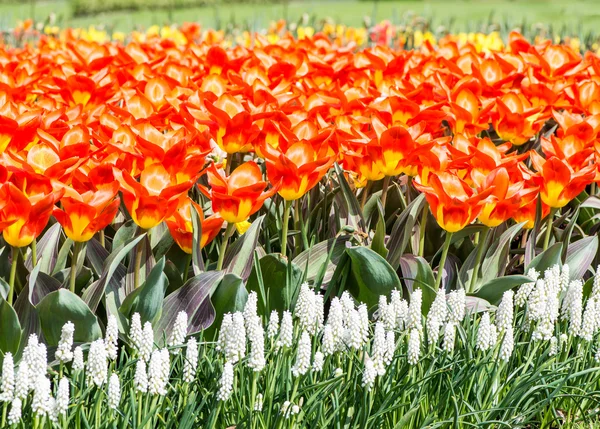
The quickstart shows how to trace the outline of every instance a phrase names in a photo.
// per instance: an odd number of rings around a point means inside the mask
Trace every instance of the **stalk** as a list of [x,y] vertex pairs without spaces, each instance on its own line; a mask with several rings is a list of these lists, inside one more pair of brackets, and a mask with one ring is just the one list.
[[287,201],[286,199],[282,220],[282,232],[281,253],[282,257],[286,257],[287,253],[287,241],[288,227],[290,212],[292,201]]
[[481,233],[477,252],[471,280],[468,292],[472,292],[474,288],[478,278],[480,265],[487,238],[489,231],[489,227],[485,227]]
[[17,264],[18,260],[19,252],[18,248],[12,246],[12,259],[10,275],[9,280],[9,292],[7,301],[11,306],[13,302],[14,291],[14,287],[16,275]]
[[383,180],[382,194],[381,199],[382,206],[385,212],[386,201],[387,197],[387,191],[389,186],[390,180],[390,176],[385,176]]
[[439,265],[435,283],[435,290],[439,289],[441,283],[443,271],[443,267],[444,267],[450,245],[452,234],[454,233],[446,232],[446,236],[441,257],[440,263]]
[[142,263],[142,257],[143,253],[142,246],[144,246],[143,240],[138,244],[138,248],[135,256],[134,269],[134,289],[137,289],[140,285],[140,271]]
[[37,241],[38,240],[34,239],[31,244],[32,258],[32,263],[33,267],[36,267],[37,263]]
[[223,265],[225,253],[227,248],[229,236],[233,233],[233,229],[235,228],[235,224],[233,223],[228,223],[226,229],[226,231],[220,246],[220,250],[217,265],[217,270],[221,270]]
[[360,204],[361,210],[365,208],[364,207],[366,203],[368,195],[368,193],[370,190],[372,183],[371,181],[367,181],[367,183],[365,187],[364,186],[363,191],[361,195],[361,206]]
[[102,247],[106,247],[105,244],[105,233],[103,228],[99,233],[99,241]]
[[421,216],[419,227],[420,234],[419,237],[419,245],[418,256],[424,257],[425,235],[426,227],[428,216],[429,205],[425,202]]
[[77,262],[79,255],[81,247],[81,242],[75,242],[74,245],[72,259],[71,263],[70,280],[70,291],[75,293],[76,278],[77,268]]
[[553,218],[556,211],[556,209],[552,207],[548,216],[545,236],[543,248],[544,252],[548,247],[549,243],[552,232]]

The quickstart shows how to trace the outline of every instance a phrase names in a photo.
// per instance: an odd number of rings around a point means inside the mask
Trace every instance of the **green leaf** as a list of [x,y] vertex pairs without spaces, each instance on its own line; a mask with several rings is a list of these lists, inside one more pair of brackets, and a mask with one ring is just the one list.
[[345,249],[350,259],[350,272],[346,283],[346,287],[354,296],[358,301],[366,303],[369,309],[377,304],[380,295],[389,295],[393,289],[401,289],[401,283],[395,271],[387,261],[383,257],[367,247],[359,246]]
[[[164,256],[154,267],[150,273],[144,284],[130,294],[125,301],[120,312],[129,319],[133,312],[139,312],[143,324],[148,321],[154,324],[159,320],[162,309],[164,296],[168,286],[168,280],[164,272],[165,260]],[[133,295],[132,302],[127,300]]]
[[193,204],[191,210],[192,223],[193,227],[192,246],[192,266],[194,275],[198,275],[205,270],[204,263],[202,257],[201,249],[200,245],[202,234],[202,225],[200,220],[200,216],[195,206]]
[[342,168],[336,163],[335,166],[337,177],[348,211],[348,221],[350,226],[354,227],[355,230],[365,232],[366,230],[366,226],[359,203],[345,178]]
[[230,312],[243,311],[245,305],[248,297],[248,293],[241,278],[234,274],[226,273],[211,297],[211,302],[214,308],[216,316],[214,321],[210,328],[205,331],[208,338],[212,337],[220,326],[224,314]]
[[97,319],[90,309],[82,299],[68,290],[64,289],[60,289],[45,296],[37,307],[42,330],[45,338],[49,346],[56,346],[60,339],[62,326],[70,320],[75,326],[74,341],[83,343],[90,342],[102,337],[102,332]]
[[4,298],[0,297],[0,325],[1,329],[0,342],[0,350],[2,357],[5,353],[9,352],[15,355],[18,353],[21,337],[21,326],[16,311]]
[[527,267],[524,273],[526,273],[533,268],[540,273],[543,274],[546,269],[550,268],[556,264],[561,264],[561,256],[562,252],[563,244],[562,242],[557,242],[535,257]]
[[[61,225],[57,223],[53,225],[46,231],[37,244],[37,263],[36,267],[40,264],[40,271],[47,274],[51,274],[56,265],[59,241],[61,234]],[[33,268],[32,254],[30,254],[25,262],[25,265],[30,272]]]
[[599,242],[598,240],[598,236],[588,236],[569,245],[565,262],[569,267],[570,271],[570,279],[581,279],[590,267],[598,251]]
[[201,273],[194,277],[188,280],[184,286],[167,296],[162,303],[162,313],[160,319],[155,327],[155,340],[159,342],[165,337],[169,337],[177,315],[181,311],[185,311],[188,316],[188,334],[193,334],[209,327],[213,322],[215,317],[214,308],[210,302],[210,297],[219,285],[225,274],[221,271],[211,271]]
[[[247,282],[247,289],[250,291],[256,291],[258,296],[258,304],[259,312],[263,314],[270,314],[270,311],[275,310],[282,311],[286,309],[285,299],[284,295],[287,287],[289,291],[295,291],[299,286],[302,281],[302,272],[300,267],[278,254],[272,254],[262,257],[258,263],[263,287],[261,287],[256,267],[253,269]],[[291,268],[291,279],[288,279],[288,268]],[[289,286],[287,280],[291,280]]]
[[523,275],[510,275],[508,276],[500,277],[489,281],[481,286],[473,295],[480,298],[484,299],[490,303],[495,304],[499,303],[504,293],[505,292],[523,284],[534,281],[530,278]]
[[386,259],[396,270],[400,263],[400,258],[404,253],[412,234],[415,223],[425,206],[425,198],[422,193],[414,199],[400,215],[395,222],[388,240],[388,246],[389,252]]
[[300,269],[304,271],[306,281],[310,283],[317,282],[318,279],[322,279],[321,285],[326,286],[330,281],[341,257],[345,254],[346,244],[350,241],[352,237],[348,235],[342,235],[337,237],[321,242],[304,251],[296,256],[293,261]]
[[113,239],[112,246],[112,250],[113,252],[124,246],[134,238],[138,227],[132,220],[128,220],[128,221],[121,225],[116,232]]
[[481,268],[482,278],[480,284],[484,284],[493,279],[503,276],[507,266],[510,247],[510,243],[521,230],[526,222],[522,222],[511,227],[502,234],[492,245],[488,251],[483,261]]
[[264,215],[255,220],[247,231],[234,242],[228,249],[224,259],[224,272],[234,274],[244,279],[247,279],[251,271],[253,263],[254,252],[257,246],[260,233],[260,228],[264,218]]
[[473,296],[466,296],[466,314],[471,315],[492,310],[494,306],[484,299],[479,297]]
[[435,286],[435,280],[433,272],[429,264],[424,258],[412,255],[404,255],[400,260],[400,267],[404,281],[410,293],[416,289],[422,289],[422,313],[426,314],[435,298],[437,293]]
[[385,246],[386,232],[386,227],[384,210],[381,201],[377,200],[377,207],[379,216],[378,219],[374,236],[370,246],[372,250],[373,250],[384,258],[388,255],[388,251]]
[[8,296],[10,289],[10,287],[8,283],[1,277],[0,278],[0,296],[1,298],[6,300]]

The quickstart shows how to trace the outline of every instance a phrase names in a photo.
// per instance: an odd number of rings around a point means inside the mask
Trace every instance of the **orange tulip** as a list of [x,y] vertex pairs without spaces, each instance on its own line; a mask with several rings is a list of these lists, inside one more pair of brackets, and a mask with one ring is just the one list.
[[314,148],[312,144],[306,141],[300,141],[291,145],[283,152],[278,152],[268,145],[263,145],[262,149],[265,154],[268,178],[271,182],[280,184],[278,192],[281,197],[288,201],[297,200],[313,188],[323,177],[335,161],[335,156],[331,155],[322,155]]
[[196,203],[189,199],[185,199],[178,209],[170,218],[165,221],[174,240],[185,253],[192,254],[193,238],[192,213],[191,211],[193,206],[196,210],[201,220],[201,233],[200,248],[204,248],[208,244],[216,237],[221,230],[224,220],[219,214],[214,214],[205,219],[202,209]]
[[264,201],[276,192],[277,188],[273,187],[266,192],[267,182],[263,181],[261,170],[255,162],[249,161],[239,166],[227,177],[212,164],[208,167],[207,172],[210,190],[200,185],[199,188],[206,196],[212,200],[212,208],[215,213],[219,213],[223,219],[229,223],[238,223],[246,220],[260,209]]
[[102,230],[112,222],[119,208],[120,200],[115,197],[120,187],[119,182],[115,181],[110,184],[102,187],[97,190],[89,190],[81,194],[72,189],[66,191],[65,196],[61,199],[62,209],[54,207],[53,214],[57,221],[62,225],[66,235],[75,242],[87,242],[97,233]]
[[54,191],[49,180],[43,176],[29,173],[15,173],[12,177],[10,182],[5,183],[0,190],[0,200],[7,202],[0,214],[0,227],[4,226],[3,237],[8,244],[14,247],[25,247],[30,245],[42,232],[45,228],[52,213],[52,209],[55,203],[62,195],[64,191]]
[[162,164],[156,163],[145,168],[140,175],[139,183],[127,172],[122,173],[121,189],[123,193],[124,202],[134,222],[144,230],[151,229],[173,214],[179,205],[179,199],[186,194],[192,185],[192,181],[178,182],[175,177],[168,172]]
[[479,214],[488,197],[491,193],[493,189],[488,189],[477,195],[467,184],[454,174],[447,172],[440,173],[430,173],[428,180],[429,186],[424,186],[416,181],[413,182],[416,188],[425,194],[426,199],[430,206],[433,215],[441,228],[451,233],[459,231],[472,222]]
[[595,174],[596,166],[592,164],[575,173],[572,168],[567,162],[555,157],[551,157],[546,160],[535,152],[531,152],[531,161],[538,172],[533,178],[535,182],[540,188],[540,194],[543,202],[552,208],[560,208],[566,205],[579,194],[594,180]]

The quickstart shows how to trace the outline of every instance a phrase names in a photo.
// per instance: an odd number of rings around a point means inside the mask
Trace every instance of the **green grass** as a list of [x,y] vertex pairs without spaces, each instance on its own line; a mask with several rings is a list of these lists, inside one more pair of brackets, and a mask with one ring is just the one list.
[[[485,1],[448,1],[444,0],[387,2],[376,4],[370,1],[334,0],[320,2],[308,0],[300,2],[291,2],[287,8],[287,19],[297,22],[305,13],[320,19],[328,17],[348,25],[361,26],[366,15],[377,21],[388,19],[394,22],[403,22],[411,12],[431,20],[433,29],[442,25],[456,31],[477,30],[492,17],[494,22],[516,26],[524,22],[529,26],[539,23],[553,26],[556,31],[564,28],[570,32],[596,32],[600,21],[600,1],[586,0],[554,0],[520,1],[497,0]],[[93,25],[104,25],[123,31],[158,24],[179,23],[185,21],[196,21],[207,27],[214,27],[219,23],[225,25],[232,21],[252,29],[264,28],[269,22],[286,16],[285,7],[280,4],[233,4],[177,10],[170,13],[164,10],[152,10],[150,6],[146,11],[105,13],[93,16],[73,18],[67,0],[37,1],[34,10],[28,2],[10,4],[0,4],[0,28],[11,28],[16,21],[31,17],[33,11],[34,19],[43,20],[51,13],[56,14],[58,25],[78,27]]]

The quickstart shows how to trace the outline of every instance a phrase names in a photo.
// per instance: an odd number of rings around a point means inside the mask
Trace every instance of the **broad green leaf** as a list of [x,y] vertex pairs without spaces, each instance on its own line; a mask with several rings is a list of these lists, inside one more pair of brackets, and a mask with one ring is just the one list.
[[[256,291],[258,296],[258,304],[259,312],[263,314],[269,314],[270,311],[275,310],[284,311],[286,308],[284,295],[286,286],[292,291],[296,290],[302,281],[302,269],[295,264],[278,254],[272,254],[262,257],[258,263],[259,265],[261,280],[255,266],[253,269],[247,282],[247,287],[248,291]],[[288,269],[291,268],[291,279],[288,279]],[[288,280],[291,280],[291,284],[287,284]],[[261,282],[263,286],[261,289]]]
[[500,277],[489,281],[481,286],[473,295],[480,298],[484,299],[492,304],[498,304],[502,298],[503,293],[525,283],[532,282],[532,279],[523,275],[510,275],[508,276]]
[[565,262],[569,267],[571,280],[576,279],[581,279],[590,267],[598,251],[599,242],[598,240],[598,236],[588,236],[571,244],[568,248]]
[[489,311],[494,309],[494,306],[484,299],[479,297],[473,296],[466,296],[466,315],[473,315],[479,313]]
[[117,230],[114,236],[112,244],[112,250],[113,252],[124,246],[134,238],[138,228],[136,224],[130,219],[120,226]]
[[322,278],[321,285],[326,286],[330,281],[341,257],[345,253],[346,245],[353,238],[349,235],[340,235],[340,236],[321,242],[304,251],[296,256],[293,261],[305,274],[305,280],[310,283],[316,282],[320,278]]
[[166,297],[162,303],[162,312],[161,317],[155,327],[155,340],[160,342],[163,337],[169,338],[176,318],[178,313],[182,311],[186,312],[188,316],[188,334],[193,334],[209,327],[213,323],[215,315],[212,305],[209,306],[209,310],[206,309],[206,302],[210,303],[210,297],[214,292],[225,275],[222,271],[211,271],[201,273],[190,279],[180,288]]
[[212,337],[220,326],[224,314],[230,312],[243,311],[245,305],[248,297],[248,293],[241,278],[235,274],[227,273],[224,276],[211,297],[211,302],[215,311],[215,318],[213,324],[205,331],[208,338]]
[[573,231],[576,224],[580,212],[580,208],[578,207],[568,223],[567,227],[563,230],[561,235],[560,240],[564,245],[562,249],[561,259],[566,260],[567,253],[568,249],[568,244],[570,243]]
[[549,247],[544,251],[535,257],[527,267],[524,273],[526,273],[533,268],[540,273],[543,274],[546,269],[550,268],[556,264],[562,264],[561,259],[563,244],[562,242],[558,242]]
[[373,307],[377,304],[380,295],[389,295],[393,289],[401,289],[401,283],[395,271],[384,258],[372,250],[366,247],[359,246],[345,249],[350,259],[350,272],[346,283],[346,287],[358,301],[366,303],[369,308]]
[[10,287],[8,283],[1,277],[0,278],[0,296],[1,298],[6,300],[8,296],[10,289]]
[[404,253],[413,231],[414,225],[424,209],[426,209],[425,204],[425,198],[422,193],[414,199],[400,215],[395,222],[389,237],[387,245],[389,252],[386,258],[389,263],[397,270],[400,263],[400,258]]
[[136,288],[135,281],[135,261],[137,258],[138,252],[142,252],[141,263],[139,269],[139,283],[138,287],[140,287],[146,280],[156,263],[151,246],[149,236],[145,234],[141,242],[133,248],[130,255],[129,262],[125,279],[125,293],[128,294],[132,292]]
[[264,217],[263,215],[252,222],[250,228],[232,244],[229,247],[224,259],[224,272],[234,274],[244,279],[247,279],[251,271],[253,263],[254,252],[257,246],[261,227]]
[[100,326],[96,317],[83,300],[76,295],[65,289],[61,289],[53,292],[44,297],[37,307],[42,330],[48,346],[56,346],[60,339],[62,326],[70,320],[75,326],[74,342],[90,342],[102,337],[102,332]]
[[0,325],[1,329],[0,342],[0,359],[5,353],[9,352],[15,355],[18,353],[21,339],[21,326],[16,311],[4,298],[0,297]]
[[196,209],[196,208],[193,204],[191,207],[191,213],[193,229],[192,248],[192,266],[194,275],[198,275],[205,270],[204,263],[202,257],[201,249],[200,245],[202,234],[202,226],[199,214]]
[[359,203],[345,178],[342,168],[336,163],[335,165],[335,169],[345,203],[348,210],[348,217],[349,225],[353,227],[355,230],[365,232],[366,230],[365,222],[363,218]]
[[[56,265],[59,241],[61,234],[61,225],[57,222],[47,230],[38,242],[36,247],[37,253],[37,265],[41,265],[40,270],[42,272],[48,274],[52,273]],[[30,272],[33,268],[32,254],[31,252],[25,263],[25,265]]]
[[380,200],[378,200],[377,203],[378,214],[379,214],[375,232],[370,248],[380,255],[384,258],[388,255],[388,251],[385,244],[386,236],[386,227],[384,210]]
[[[168,279],[164,273],[165,259],[164,256],[154,267],[146,280],[142,286],[132,292],[126,299],[123,305],[123,311],[119,310],[128,320],[134,312],[139,312],[143,324],[148,321],[154,324],[159,320],[163,302],[164,296],[168,286]],[[128,301],[131,295],[134,302]],[[128,314],[124,311],[128,309]]]
[[434,274],[429,264],[424,258],[412,255],[404,255],[400,260],[400,267],[404,281],[410,294],[416,289],[421,289],[423,298],[422,303],[422,309],[423,315],[427,313],[432,303],[436,296],[435,281]]
[[481,284],[485,284],[491,280],[504,275],[509,256],[510,244],[513,239],[521,230],[525,224],[525,222],[523,222],[512,226],[501,235],[492,245],[488,251],[484,259],[480,270],[482,275]]

